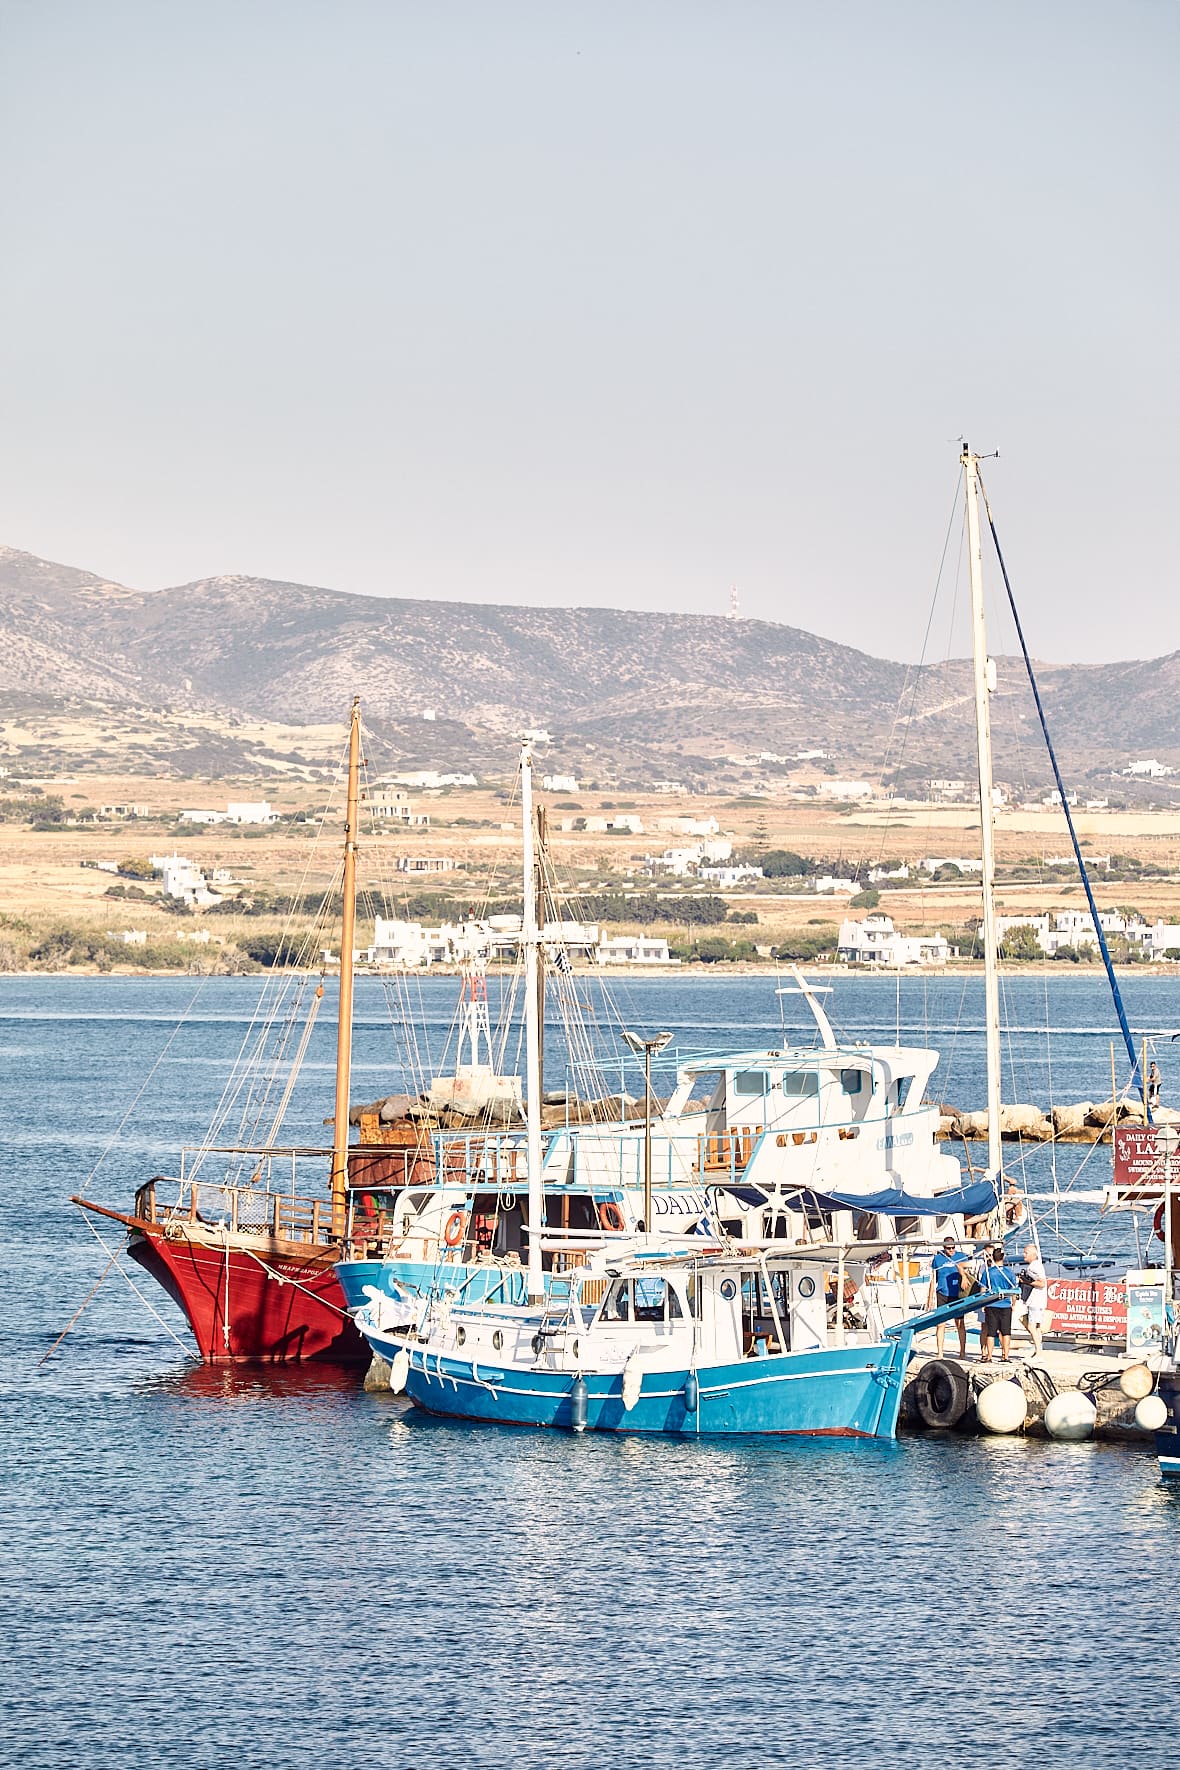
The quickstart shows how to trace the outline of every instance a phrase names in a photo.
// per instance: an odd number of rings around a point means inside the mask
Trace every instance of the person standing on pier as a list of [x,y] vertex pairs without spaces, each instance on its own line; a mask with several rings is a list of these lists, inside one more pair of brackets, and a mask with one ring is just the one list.
[[1024,1270],[1019,1280],[1026,1311],[1025,1321],[1034,1349],[1033,1357],[1041,1357],[1043,1324],[1048,1302],[1048,1283],[1045,1267],[1035,1244],[1029,1243],[1023,1249]]
[[1157,1063],[1153,1060],[1149,1065],[1147,1077],[1148,1106],[1151,1111],[1157,1110],[1160,1106],[1162,1081],[1161,1074]]
[[[948,1234],[944,1239],[941,1251],[935,1254],[931,1263],[931,1284],[927,1307],[942,1307],[959,1299],[962,1294],[962,1264],[967,1256],[958,1252],[955,1238]],[[966,1328],[964,1318],[960,1316],[955,1323],[958,1334],[960,1357],[966,1355]],[[938,1358],[943,1357],[946,1323],[942,1322],[936,1327],[936,1349]]]
[[981,1329],[981,1347],[980,1362],[992,1362],[992,1350],[994,1342],[998,1337],[1001,1362],[1009,1362],[1013,1305],[1014,1298],[1019,1288],[1017,1279],[1004,1263],[1004,1245],[996,1242],[988,1251],[988,1263],[983,1276],[982,1289],[992,1294],[992,1300],[983,1309]]

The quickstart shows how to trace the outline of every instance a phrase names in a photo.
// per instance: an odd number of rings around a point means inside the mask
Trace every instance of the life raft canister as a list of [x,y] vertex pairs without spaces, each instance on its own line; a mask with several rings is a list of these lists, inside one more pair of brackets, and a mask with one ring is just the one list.
[[463,1212],[456,1210],[448,1217],[444,1230],[443,1237],[445,1245],[449,1248],[456,1248],[462,1242],[465,1226],[465,1217]]
[[912,1386],[913,1403],[920,1419],[927,1428],[949,1430],[959,1424],[968,1410],[971,1398],[969,1377],[961,1364],[951,1359],[933,1359],[923,1366]]

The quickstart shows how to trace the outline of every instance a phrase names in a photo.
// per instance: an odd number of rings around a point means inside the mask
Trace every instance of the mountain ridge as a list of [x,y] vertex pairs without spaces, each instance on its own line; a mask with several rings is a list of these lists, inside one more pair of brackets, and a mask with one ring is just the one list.
[[[901,664],[781,623],[628,609],[533,607],[371,596],[240,574],[225,574],[146,592],[11,548],[0,548],[0,692],[93,703],[111,714],[155,699],[176,708],[251,716],[298,726],[336,720],[354,692],[391,731],[424,725],[402,740],[415,753],[429,747],[429,712],[450,725],[453,744],[467,731],[474,763],[529,724],[553,728],[564,763],[599,772],[676,774],[715,768],[736,749],[788,754],[799,748],[827,749],[841,772],[900,767],[948,774],[971,766],[971,666],[963,660],[920,666]],[[1051,725],[1074,777],[1107,769],[1127,750],[1175,753],[1180,652],[1103,666],[1042,664],[1038,670]],[[1031,698],[1019,661],[999,658],[993,724],[999,765],[1045,779]]]

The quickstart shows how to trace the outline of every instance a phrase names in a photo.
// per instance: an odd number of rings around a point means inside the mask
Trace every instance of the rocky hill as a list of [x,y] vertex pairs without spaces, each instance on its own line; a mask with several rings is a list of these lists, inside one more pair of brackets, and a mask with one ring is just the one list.
[[[561,765],[607,777],[718,776],[726,757],[751,751],[790,755],[802,748],[826,749],[844,772],[880,774],[883,766],[945,774],[969,768],[973,742],[970,669],[963,661],[915,670],[785,626],[765,622],[608,609],[545,609],[357,596],[301,585],[230,575],[147,594],[13,549],[0,549],[0,698],[11,710],[34,696],[41,707],[104,710],[115,724],[131,710],[157,705],[186,712],[193,727],[245,717],[302,726],[338,721],[352,693],[362,695],[368,721],[382,728],[385,751],[417,762],[502,768],[508,741],[528,725],[550,729]],[[1177,758],[1176,697],[1180,687],[1180,654],[1160,660],[1095,668],[1044,666],[1041,676],[1046,703],[1071,779],[1107,769],[1131,752]],[[993,716],[999,771],[1021,781],[1047,778],[1023,670],[1004,660]]]

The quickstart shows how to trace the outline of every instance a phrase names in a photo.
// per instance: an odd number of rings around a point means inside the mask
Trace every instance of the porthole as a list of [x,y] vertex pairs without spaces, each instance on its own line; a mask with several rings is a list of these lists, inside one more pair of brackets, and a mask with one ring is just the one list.
[[531,1346],[534,1354],[539,1354],[542,1347],[542,1336],[538,1333],[532,1337]]
[[465,1344],[466,1336],[466,1330],[461,1326],[456,1329],[456,1344],[461,1347]]
[[723,1299],[727,1301],[731,1301],[737,1296],[737,1286],[735,1281],[731,1278],[726,1278],[721,1282],[720,1289],[720,1294]]
[[492,1339],[493,1348],[498,1351],[502,1349],[503,1343],[503,1334],[501,1330],[497,1329],[493,1334]]
[[803,1298],[810,1298],[814,1295],[816,1287],[816,1283],[814,1278],[810,1276],[803,1276],[798,1282],[798,1289],[799,1295]]

